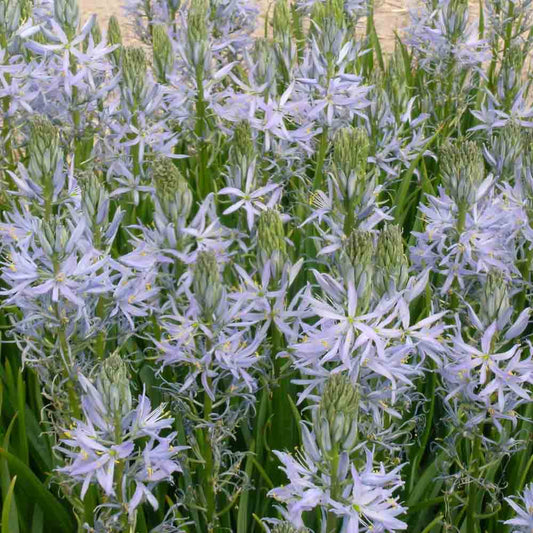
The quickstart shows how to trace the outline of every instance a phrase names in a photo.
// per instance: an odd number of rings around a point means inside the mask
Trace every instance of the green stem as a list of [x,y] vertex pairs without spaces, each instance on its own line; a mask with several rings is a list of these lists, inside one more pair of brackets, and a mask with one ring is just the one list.
[[[334,501],[338,497],[339,487],[337,473],[338,473],[339,457],[338,451],[335,448],[332,459],[331,457],[330,470],[331,487],[330,491],[331,497]],[[328,511],[326,527],[326,533],[336,533],[338,525],[338,516],[332,512]]]
[[203,83],[203,74],[199,67],[196,78],[197,84],[197,95],[196,110],[197,114],[195,130],[199,145],[198,159],[197,164],[197,194],[200,199],[205,198],[212,190],[207,174],[208,165],[207,164],[207,148],[205,140],[206,128],[206,106]]
[[422,532],[423,533],[430,533],[433,527],[441,523],[443,518],[443,514],[439,513],[436,517]]
[[[213,531],[216,520],[216,506],[214,485],[213,458],[213,454],[210,431],[208,426],[204,432],[204,458],[205,462],[204,471],[204,486],[207,508],[207,519],[208,531]],[[212,401],[206,389],[204,392],[204,418],[207,424],[209,425],[212,411]],[[208,377],[208,386],[210,386],[210,380]]]
[[320,140],[319,145],[313,182],[313,190],[319,189],[322,184],[323,168],[327,151],[328,145],[328,127],[324,125]]

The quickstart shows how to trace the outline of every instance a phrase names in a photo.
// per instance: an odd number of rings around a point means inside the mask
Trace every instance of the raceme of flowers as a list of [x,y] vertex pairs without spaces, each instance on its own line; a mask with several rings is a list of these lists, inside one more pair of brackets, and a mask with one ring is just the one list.
[[390,51],[376,33],[373,2],[366,0],[275,0],[262,19],[257,5],[245,0],[128,0],[124,7],[137,39],[126,45],[114,16],[104,28],[94,15],[83,21],[76,0],[0,0],[0,290],[2,335],[0,381],[2,532],[194,533],[525,532],[533,531],[533,361],[531,339],[533,244],[533,147],[530,63],[533,41],[532,0],[485,0],[478,15],[462,0],[418,1]]

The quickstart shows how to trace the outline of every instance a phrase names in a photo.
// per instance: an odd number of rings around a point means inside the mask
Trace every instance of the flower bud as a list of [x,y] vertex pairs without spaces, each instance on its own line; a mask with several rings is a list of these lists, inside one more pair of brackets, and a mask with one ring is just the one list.
[[7,38],[17,31],[21,22],[22,14],[22,2],[19,0],[0,0],[0,34],[4,34]]
[[[171,14],[175,14],[179,9],[181,5],[181,0],[167,0],[167,4],[170,12]],[[174,20],[174,17],[171,17],[172,20]]]
[[334,139],[333,156],[333,162],[336,169],[348,176],[353,172],[360,176],[366,176],[367,160],[369,152],[369,139],[366,129],[359,127],[355,128],[351,127],[347,127],[339,130]]
[[97,386],[104,402],[109,411],[115,415],[123,416],[130,412],[132,408],[132,398],[127,366],[126,364],[118,353],[115,353],[104,360],[100,369],[99,378]]
[[515,179],[520,168],[517,164],[521,157],[527,166],[531,167],[524,142],[528,136],[524,134],[524,129],[519,124],[511,123],[495,131],[490,140],[490,147],[486,151],[488,161],[491,167],[492,172],[501,180],[511,181]]
[[93,41],[94,45],[97,45],[101,43],[102,39],[102,34],[101,30],[100,25],[96,19],[91,29],[91,34]]
[[386,225],[379,235],[376,250],[376,268],[374,278],[375,288],[380,295],[386,294],[390,290],[401,290],[405,288],[407,284],[409,276],[409,263],[404,250],[404,246],[401,228],[397,225]]
[[42,221],[38,235],[39,242],[47,256],[51,256],[56,255],[60,256],[72,250],[66,250],[72,233],[65,226],[60,217],[56,215],[51,217],[50,220]]
[[282,44],[291,39],[291,16],[289,4],[287,0],[277,0],[274,5],[272,20],[273,33],[274,41]]
[[115,16],[111,16],[108,23],[107,36],[109,46],[118,45],[116,49],[111,52],[111,57],[115,65],[118,65],[120,61],[121,50],[122,44],[122,38],[120,26],[118,20]]
[[165,217],[170,221],[180,225],[189,215],[192,205],[192,193],[186,180],[171,159],[160,155],[154,162],[153,167],[153,180],[155,188],[158,205]]
[[465,207],[475,204],[477,191],[484,178],[485,172],[484,162],[482,152],[478,145],[472,141],[459,140],[453,143],[448,143],[441,149],[441,168],[442,180],[446,191],[458,206]]
[[277,63],[276,53],[272,43],[268,40],[264,38],[257,38],[254,43],[252,51],[253,68],[255,80],[258,85],[264,85],[268,88],[274,87],[273,83],[276,79]]
[[358,435],[359,391],[345,374],[338,373],[330,375],[324,387],[320,401],[313,415],[313,424],[319,445],[325,454],[337,453],[342,450],[351,451],[357,442]]
[[365,192],[367,184],[366,176],[367,168],[367,162],[369,150],[369,140],[367,132],[364,128],[353,128],[349,127],[340,129],[334,138],[333,159],[333,165],[337,180],[344,190],[347,199],[357,202],[361,200]]
[[63,29],[68,36],[73,36],[78,28],[80,15],[79,8],[77,0],[54,0],[54,17],[55,19]]
[[488,274],[480,295],[480,310],[479,315],[481,320],[486,327],[490,326],[493,322],[506,316],[512,308],[511,307],[507,283],[502,273],[492,269]]
[[315,2],[313,6],[311,17],[312,21],[311,26],[311,31],[319,49],[328,66],[333,67],[334,63],[337,59],[342,48],[345,43],[346,35],[343,0],[327,0],[324,2]]
[[139,102],[142,98],[146,86],[147,64],[146,56],[144,50],[139,47],[128,46],[123,48],[122,55],[122,80],[123,86],[131,95],[135,102]]
[[192,285],[195,297],[202,311],[205,318],[209,319],[217,309],[224,296],[224,290],[216,256],[213,251],[202,251],[198,253],[196,262],[192,268],[193,280]]
[[287,260],[287,247],[282,220],[278,211],[274,209],[268,209],[260,213],[258,224],[257,237],[257,259],[261,271],[269,260],[273,278],[277,279],[280,275],[284,265]]
[[154,68],[157,79],[160,83],[165,83],[168,75],[172,70],[174,65],[174,54],[171,40],[164,25],[157,24],[153,28],[152,34],[153,44],[153,50]]
[[348,280],[353,280],[355,285],[358,297],[358,310],[364,312],[367,310],[372,294],[373,259],[374,253],[374,240],[371,232],[356,229],[351,232],[344,246],[341,250],[339,257],[339,266],[342,276]]
[[192,0],[191,4],[188,11],[187,22],[187,51],[188,59],[198,75],[208,67],[208,58],[209,42],[208,44],[209,33],[207,23],[209,16],[209,2],[206,0]]
[[30,123],[30,131],[27,150],[29,157],[28,170],[31,178],[39,182],[43,188],[51,186],[53,177],[61,157],[59,129],[51,123],[47,117],[43,116],[35,116]]
[[109,197],[105,188],[100,181],[94,171],[90,170],[83,170],[78,174],[77,179],[81,192],[81,205],[84,212],[90,225],[93,230],[107,222],[109,210]]
[[247,167],[246,163],[250,163],[254,158],[255,154],[255,148],[253,140],[251,127],[248,121],[242,121],[236,124],[230,149],[230,158],[232,163],[236,166]]
[[305,529],[297,528],[290,523],[288,522],[281,522],[277,524],[276,524],[274,528],[271,530],[271,533],[305,533],[306,531]]

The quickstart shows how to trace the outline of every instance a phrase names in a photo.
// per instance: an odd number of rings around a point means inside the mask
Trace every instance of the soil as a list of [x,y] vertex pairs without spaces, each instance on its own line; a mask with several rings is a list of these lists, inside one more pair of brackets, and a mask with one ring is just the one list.
[[[407,4],[406,0],[384,0],[377,3],[375,10],[375,23],[377,32],[382,41],[382,46],[384,50],[391,50],[394,45],[394,32],[405,26],[408,13]],[[80,0],[81,8],[84,20],[91,14],[95,13],[102,28],[107,27],[107,22],[110,16],[115,15],[121,23],[125,40],[131,42],[135,40],[133,29],[122,9],[123,0]],[[270,2],[269,0],[258,0],[262,13],[265,13]],[[261,28],[264,26],[260,23],[257,27]]]

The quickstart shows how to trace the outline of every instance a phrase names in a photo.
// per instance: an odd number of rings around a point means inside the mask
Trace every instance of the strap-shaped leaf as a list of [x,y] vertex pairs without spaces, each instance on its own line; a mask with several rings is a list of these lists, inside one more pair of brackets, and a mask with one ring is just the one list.
[[68,533],[72,533],[76,527],[72,517],[60,503],[26,465],[15,456],[4,449],[0,447],[0,458],[5,459],[7,461],[11,474],[18,476],[18,490],[22,491],[27,498],[39,505],[43,513],[44,519],[44,523],[53,528],[54,531]]

